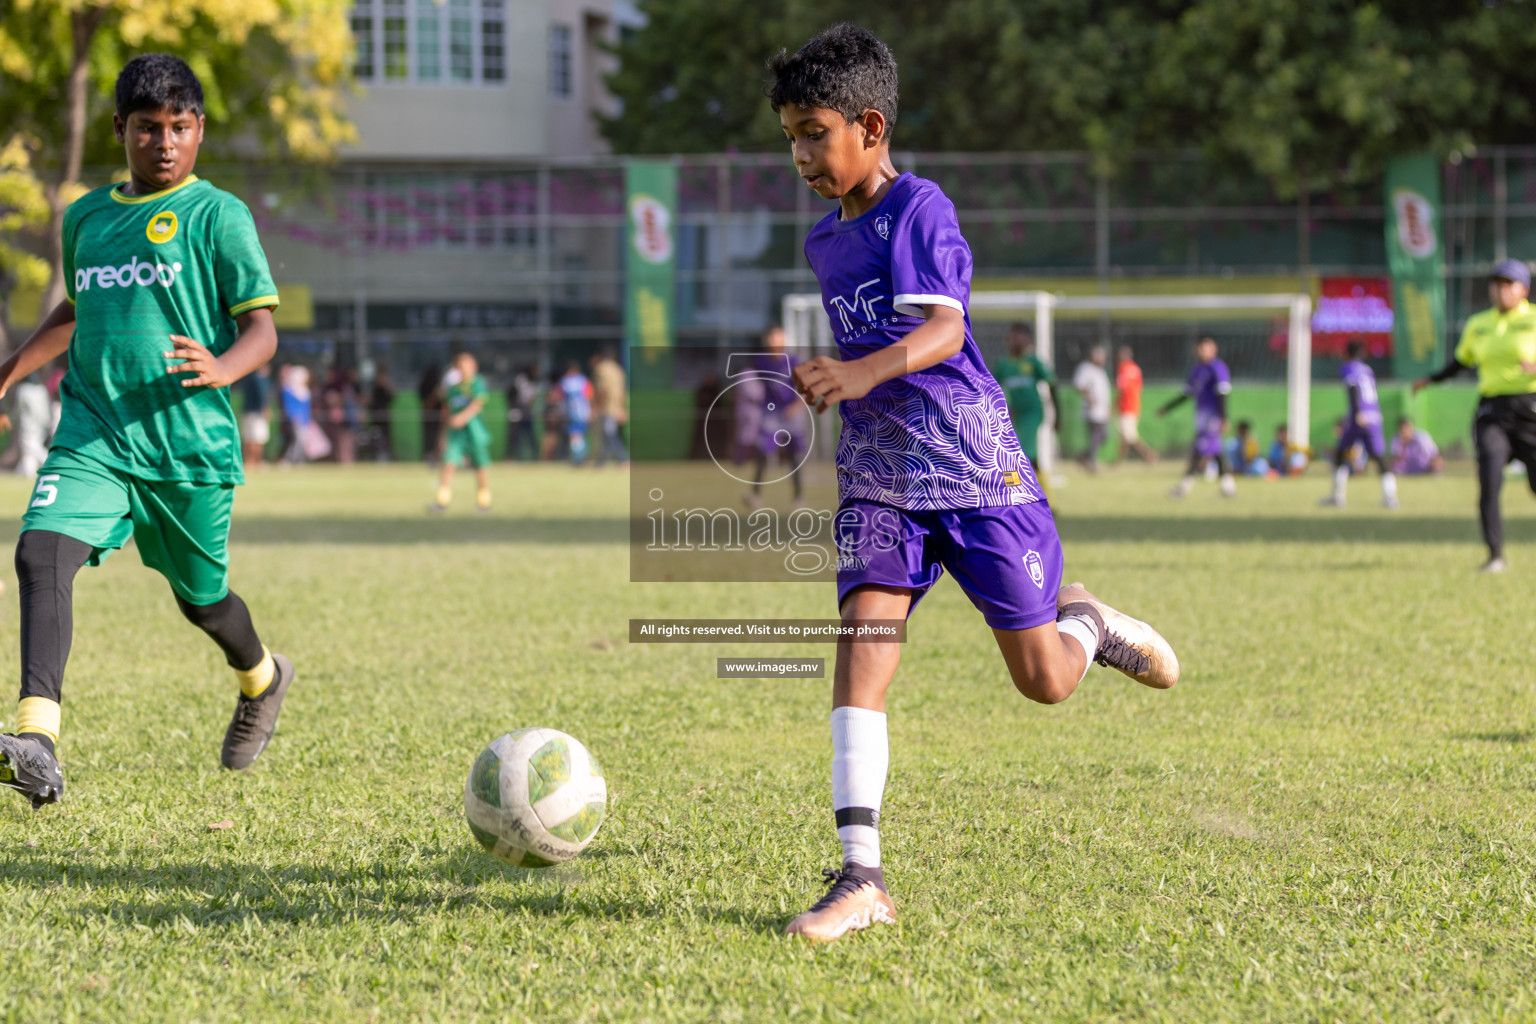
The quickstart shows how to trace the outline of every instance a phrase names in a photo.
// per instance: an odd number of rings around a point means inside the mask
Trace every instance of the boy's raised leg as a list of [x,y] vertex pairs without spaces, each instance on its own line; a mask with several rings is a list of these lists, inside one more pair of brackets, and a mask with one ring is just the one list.
[[[833,748],[832,777],[834,814],[843,854],[843,868],[823,872],[830,889],[812,907],[792,920],[785,933],[819,941],[832,941],[851,931],[895,921],[895,907],[886,889],[881,864],[878,823],[889,758],[884,696],[900,662],[900,644],[844,642],[838,644],[834,681],[834,707],[831,717]],[[842,621],[846,624],[874,619],[905,619],[912,600],[910,589],[866,585],[853,590],[842,603]]]

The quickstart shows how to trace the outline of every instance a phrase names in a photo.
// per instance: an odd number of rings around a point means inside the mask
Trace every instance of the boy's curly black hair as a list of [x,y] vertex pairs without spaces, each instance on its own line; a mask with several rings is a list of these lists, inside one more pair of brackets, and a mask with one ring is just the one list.
[[783,49],[768,62],[773,79],[766,93],[775,112],[785,105],[838,110],[850,124],[866,110],[878,110],[886,121],[886,141],[897,118],[898,78],[896,61],[888,46],[870,31],[849,23],[840,23],[820,33],[792,55]]
[[122,69],[115,83],[116,114],[124,120],[134,111],[167,109],[178,112],[191,112],[201,115],[204,111],[204,95],[199,79],[185,61],[173,55],[164,53],[149,53],[133,58]]

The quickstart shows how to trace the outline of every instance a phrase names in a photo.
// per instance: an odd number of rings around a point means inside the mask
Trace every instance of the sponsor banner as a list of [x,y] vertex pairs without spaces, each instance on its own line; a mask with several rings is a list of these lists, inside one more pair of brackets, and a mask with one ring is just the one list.
[[634,160],[625,164],[626,192],[626,264],[625,339],[629,346],[669,346],[675,344],[675,292],[677,184],[676,167],[670,160]]
[[1436,156],[1427,153],[1395,157],[1388,161],[1385,181],[1386,245],[1395,302],[1393,372],[1398,379],[1413,379],[1434,371],[1443,362],[1442,341],[1445,331],[1445,283],[1441,215],[1440,169]]
[[1334,276],[1321,278],[1312,325],[1312,348],[1314,356],[1343,357],[1347,343],[1356,337],[1365,343],[1369,357],[1380,358],[1393,354],[1394,315],[1390,279],[1381,277]]

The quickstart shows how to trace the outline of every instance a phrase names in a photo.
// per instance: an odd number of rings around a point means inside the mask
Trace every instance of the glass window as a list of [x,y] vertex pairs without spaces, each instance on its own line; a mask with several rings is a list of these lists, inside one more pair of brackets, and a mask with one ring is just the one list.
[[354,74],[359,80],[371,80],[374,75],[374,20],[371,5],[365,2],[357,4],[351,15],[351,28],[355,43]]
[[408,43],[408,27],[404,0],[384,0],[383,34],[384,78],[391,80],[404,80],[409,78]]
[[465,82],[474,81],[474,47],[473,32],[474,28],[472,0],[449,0],[449,34],[449,69],[451,80]]
[[573,78],[572,29],[569,25],[551,24],[550,31],[549,66],[550,70],[550,91],[553,96],[560,98],[570,98],[573,90]]
[[482,81],[497,82],[504,80],[505,56],[504,37],[503,0],[482,0],[481,44],[482,60]]
[[416,36],[415,40],[416,78],[421,81],[438,81],[441,77],[441,30],[440,5],[434,0],[416,0]]

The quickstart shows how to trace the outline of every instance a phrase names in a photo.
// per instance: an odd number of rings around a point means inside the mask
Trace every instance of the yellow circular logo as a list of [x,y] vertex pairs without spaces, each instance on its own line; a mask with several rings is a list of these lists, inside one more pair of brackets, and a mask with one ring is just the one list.
[[167,242],[175,237],[178,227],[178,221],[174,212],[164,211],[154,215],[150,220],[146,228],[146,234],[150,242],[157,244]]

